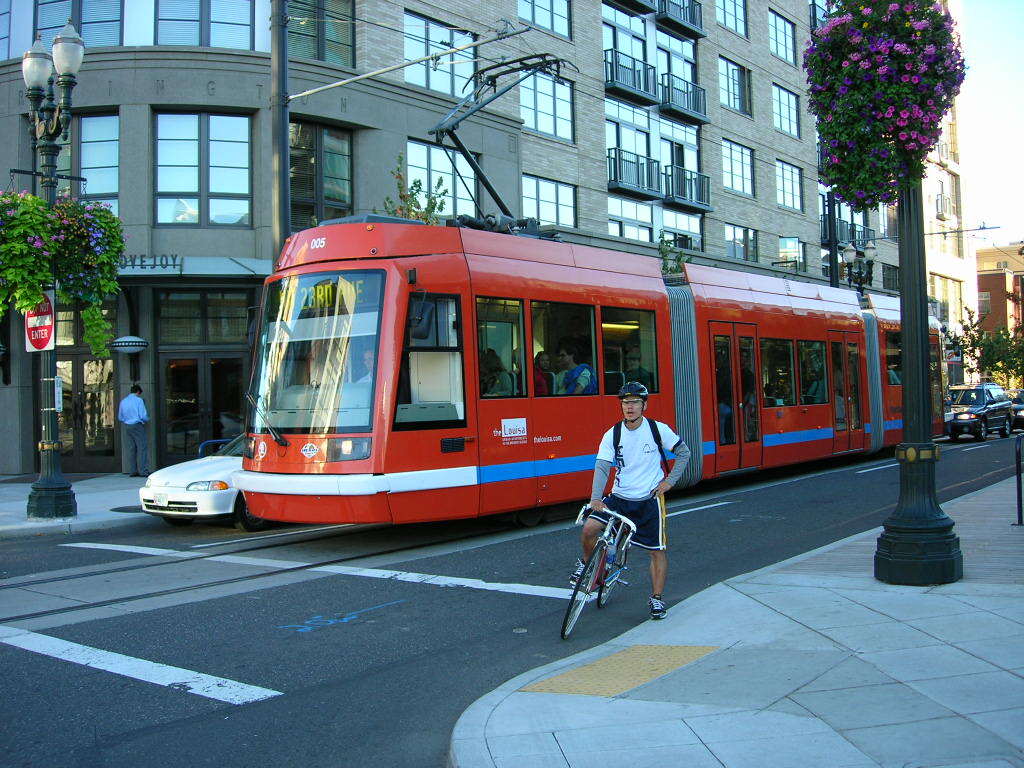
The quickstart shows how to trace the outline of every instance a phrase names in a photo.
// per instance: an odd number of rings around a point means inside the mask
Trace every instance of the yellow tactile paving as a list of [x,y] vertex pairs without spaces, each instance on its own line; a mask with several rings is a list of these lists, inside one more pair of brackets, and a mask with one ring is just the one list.
[[621,694],[675,670],[716,650],[718,646],[642,645],[634,645],[591,663],[526,686],[521,691],[601,696],[609,697]]

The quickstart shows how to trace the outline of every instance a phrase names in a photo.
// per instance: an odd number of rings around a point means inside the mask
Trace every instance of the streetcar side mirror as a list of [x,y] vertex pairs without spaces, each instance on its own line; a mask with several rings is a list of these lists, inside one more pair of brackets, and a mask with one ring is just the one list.
[[409,328],[411,338],[421,340],[430,338],[434,323],[434,317],[435,305],[424,297],[418,303],[412,304],[409,319]]

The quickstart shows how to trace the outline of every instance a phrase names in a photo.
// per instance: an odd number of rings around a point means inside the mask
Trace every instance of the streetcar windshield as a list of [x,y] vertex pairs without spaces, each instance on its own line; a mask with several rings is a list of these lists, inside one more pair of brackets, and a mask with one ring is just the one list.
[[316,272],[285,278],[268,286],[260,331],[258,368],[252,389],[260,408],[250,408],[250,423],[254,432],[268,432],[268,425],[286,433],[318,433],[370,431],[379,342],[379,321],[383,297],[384,275],[381,271]]

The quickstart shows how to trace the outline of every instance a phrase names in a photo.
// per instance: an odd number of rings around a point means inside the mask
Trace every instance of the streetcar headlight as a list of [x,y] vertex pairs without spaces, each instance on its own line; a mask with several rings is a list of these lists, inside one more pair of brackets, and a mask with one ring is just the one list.
[[959,420],[972,420],[976,418],[976,415],[971,413],[960,413],[955,417]]
[[191,483],[186,486],[186,491],[206,491],[227,490],[230,486],[226,482],[218,480],[213,481],[200,481]]
[[372,440],[368,437],[347,437],[343,438],[332,438],[328,440],[327,453],[327,461],[331,462],[366,459],[370,456]]

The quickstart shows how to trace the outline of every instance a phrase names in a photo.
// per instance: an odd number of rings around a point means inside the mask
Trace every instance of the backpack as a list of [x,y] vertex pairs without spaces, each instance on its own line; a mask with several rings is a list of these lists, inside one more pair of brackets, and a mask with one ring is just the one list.
[[[615,454],[615,467],[620,468],[624,466],[624,461],[621,452],[621,439],[622,421],[620,420],[613,426],[613,443]],[[660,431],[653,420],[649,418],[645,418],[652,432],[653,437],[658,449],[663,470],[668,474],[668,468],[667,459],[661,441]]]

